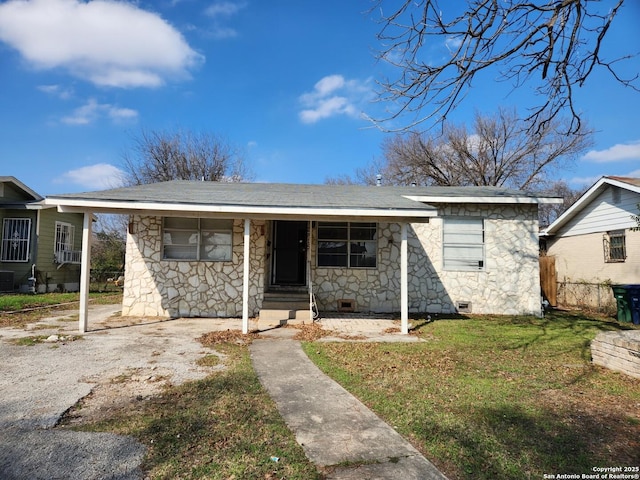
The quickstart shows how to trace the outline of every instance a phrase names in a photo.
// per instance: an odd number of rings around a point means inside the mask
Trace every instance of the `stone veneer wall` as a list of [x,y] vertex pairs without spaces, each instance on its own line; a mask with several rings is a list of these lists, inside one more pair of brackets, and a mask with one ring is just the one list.
[[[440,205],[439,217],[430,219],[430,223],[415,223],[410,226],[408,242],[409,308],[411,312],[455,313],[457,302],[471,302],[471,313],[518,314],[541,314],[541,304],[539,278],[537,209],[535,205]],[[123,315],[142,316],[206,316],[219,317],[242,316],[243,220],[234,221],[233,258],[232,262],[199,262],[162,260],[161,217],[137,217],[133,219],[137,231],[128,235],[123,306]],[[356,310],[366,312],[396,312],[400,310],[400,258],[401,228],[399,223],[378,223],[378,266],[372,269],[312,268],[312,278],[317,302],[321,311],[335,311],[339,299],[353,299],[356,303]],[[468,272],[442,270],[442,216],[469,216],[485,219],[485,270]],[[266,241],[271,222],[252,221],[250,256],[250,286],[249,315],[256,315],[262,305],[269,254]],[[312,229],[311,265],[316,265],[316,230]]]
[[[471,302],[471,313],[520,314],[541,314],[541,302],[539,280],[537,207],[532,205],[444,205],[439,208],[439,217],[430,219],[430,223],[415,223],[410,226],[408,233],[409,310],[413,312],[455,313],[457,302]],[[314,268],[312,276],[319,310],[336,310],[339,299],[354,299],[357,311],[396,312],[400,310],[400,258],[401,226],[395,223],[379,223],[378,269],[356,269]],[[443,271],[442,250],[443,216],[467,216],[485,219],[485,271]]]
[[[243,259],[244,220],[234,220],[232,262],[218,262],[176,261],[162,259],[162,217],[134,216],[135,232],[127,235],[126,265],[122,315],[140,316],[185,317],[207,316],[214,317],[234,317],[242,315]],[[262,303],[265,273],[265,221],[251,221],[249,307],[249,315],[256,315]]]

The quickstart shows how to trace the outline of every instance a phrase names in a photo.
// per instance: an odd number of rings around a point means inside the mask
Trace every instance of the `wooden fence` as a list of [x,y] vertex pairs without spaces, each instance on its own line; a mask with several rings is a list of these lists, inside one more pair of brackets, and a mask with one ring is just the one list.
[[557,305],[557,283],[555,263],[555,257],[549,256],[539,256],[540,270],[540,277],[542,293],[545,299],[549,302],[551,306],[556,307]]
[[555,257],[539,256],[541,290],[544,297],[553,308],[558,306],[582,308],[596,310],[603,313],[610,313],[616,311],[616,302],[610,285],[605,283],[592,283],[577,281],[572,281],[565,279],[558,281],[555,265]]

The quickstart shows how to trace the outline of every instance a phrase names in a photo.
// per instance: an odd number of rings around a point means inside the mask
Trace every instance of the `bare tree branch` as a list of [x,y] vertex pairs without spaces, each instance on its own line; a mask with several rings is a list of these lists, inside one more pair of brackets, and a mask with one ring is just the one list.
[[133,148],[123,156],[123,164],[128,183],[132,185],[152,183],[178,179],[191,180],[238,182],[250,179],[250,173],[238,149],[219,136],[207,132],[200,133],[177,131],[150,131],[142,130],[134,140]]
[[[389,131],[410,131],[421,125],[442,124],[470,91],[476,77],[491,69],[499,70],[498,79],[509,82],[515,89],[530,84],[537,96],[545,101],[531,107],[527,119],[536,128],[545,128],[546,124],[567,113],[570,120],[566,124],[567,134],[581,131],[580,114],[573,101],[573,85],[583,86],[596,67],[603,67],[618,82],[639,92],[638,74],[626,79],[616,68],[616,63],[635,57],[638,52],[615,59],[602,58],[601,48],[614,19],[626,0],[591,1],[587,0],[468,0],[461,9],[461,2],[444,2],[441,9],[438,0],[404,0],[398,7],[389,0],[375,0],[381,24],[378,38],[382,45],[379,57],[398,69],[398,78],[380,81],[380,101],[393,105],[386,117],[374,120],[381,129]],[[385,127],[401,117],[405,124],[396,128]],[[449,49],[440,56],[434,52],[443,45]],[[391,6],[391,12],[384,11],[387,5]]]
[[501,186],[523,190],[541,190],[556,181],[560,169],[568,167],[591,143],[591,132],[582,126],[581,130],[572,135],[564,135],[567,125],[557,120],[549,121],[535,127],[536,134],[528,130],[528,121],[518,118],[516,111],[500,109],[497,114],[490,116],[476,115],[472,133],[463,126],[445,123],[442,132],[430,135],[412,132],[390,138],[382,144],[386,163],[381,171],[387,183],[406,185],[414,183],[421,185],[452,185]]

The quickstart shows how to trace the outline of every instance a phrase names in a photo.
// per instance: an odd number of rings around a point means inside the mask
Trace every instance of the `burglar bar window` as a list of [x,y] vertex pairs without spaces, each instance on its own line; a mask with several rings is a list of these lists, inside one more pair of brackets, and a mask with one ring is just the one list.
[[615,231],[606,232],[604,239],[603,238],[604,248],[605,262],[609,263],[624,262],[626,259],[626,247],[625,230],[617,230]]
[[29,261],[30,245],[31,219],[25,218],[5,218],[3,222],[1,257],[1,262],[25,262]]
[[55,250],[56,255],[60,252],[71,251],[73,250],[75,227],[68,223],[60,222],[56,222],[55,227],[56,227]]

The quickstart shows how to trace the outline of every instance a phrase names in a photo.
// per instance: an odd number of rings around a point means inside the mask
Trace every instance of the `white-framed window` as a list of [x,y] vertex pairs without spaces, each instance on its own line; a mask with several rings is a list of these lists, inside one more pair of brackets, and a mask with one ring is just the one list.
[[319,222],[317,229],[318,236],[317,255],[317,262],[319,267],[373,268],[377,267],[377,223]]
[[606,263],[616,263],[625,262],[626,258],[626,243],[625,230],[617,230],[613,231],[610,231],[605,234],[603,239],[604,249],[604,257]]
[[163,259],[170,260],[221,261],[232,261],[233,220],[200,218],[165,217],[163,221]]
[[2,241],[0,258],[2,262],[28,262],[30,254],[30,245],[31,219],[27,218],[4,218],[3,223]]
[[485,240],[484,231],[484,220],[480,218],[458,217],[444,217],[443,240],[443,266],[445,270],[472,271],[484,270],[485,262],[484,258],[485,254],[484,244]]
[[56,230],[55,237],[55,250],[56,258],[58,258],[59,252],[73,251],[74,242],[75,228],[72,224],[56,221],[55,226]]

